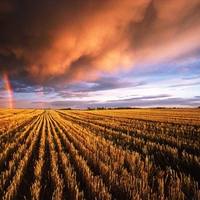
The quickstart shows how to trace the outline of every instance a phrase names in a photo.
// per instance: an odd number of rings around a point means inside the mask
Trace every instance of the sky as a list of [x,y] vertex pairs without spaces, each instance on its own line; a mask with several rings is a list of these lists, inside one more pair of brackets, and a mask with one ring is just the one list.
[[100,107],[199,107],[200,105],[200,0],[104,0],[100,1],[94,0],[42,0],[0,0],[0,108],[69,108],[76,109]]

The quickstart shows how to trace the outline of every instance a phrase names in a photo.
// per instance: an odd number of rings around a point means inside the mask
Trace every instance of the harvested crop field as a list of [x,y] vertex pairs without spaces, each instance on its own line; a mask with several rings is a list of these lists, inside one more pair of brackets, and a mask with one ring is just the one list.
[[193,200],[200,200],[200,109],[143,109],[121,110],[54,110],[8,109],[0,109],[0,197],[5,200],[12,199],[37,199],[94,200],[140,200],[166,200]]

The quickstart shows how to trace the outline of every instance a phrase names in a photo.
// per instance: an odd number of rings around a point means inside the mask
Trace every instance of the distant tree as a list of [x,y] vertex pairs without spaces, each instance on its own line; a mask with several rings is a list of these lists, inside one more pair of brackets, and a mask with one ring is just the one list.
[[94,108],[88,107],[87,110],[96,110]]
[[97,107],[97,110],[105,110],[107,108],[101,107]]
[[59,110],[73,110],[70,108],[62,108]]
[[153,109],[165,109],[165,107],[156,107]]
[[132,109],[132,107],[116,107],[118,108],[114,108],[117,109]]

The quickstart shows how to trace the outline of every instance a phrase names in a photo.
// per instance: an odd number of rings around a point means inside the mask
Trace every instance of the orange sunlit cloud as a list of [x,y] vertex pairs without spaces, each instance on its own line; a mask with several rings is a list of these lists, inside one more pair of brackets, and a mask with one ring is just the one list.
[[[21,106],[21,101],[28,106],[33,101],[35,107],[45,105],[45,101],[60,101],[72,98],[82,98],[92,102],[98,98],[105,99],[111,90],[116,90],[113,94],[121,93],[120,89],[129,88],[126,92],[135,95],[139,93],[142,98],[141,92],[150,95],[148,91],[156,91],[154,97],[160,92],[158,96],[163,95],[167,98],[171,97],[171,101],[180,100],[178,104],[182,102],[181,97],[187,99],[186,93],[180,93],[186,89],[186,86],[194,88],[187,93],[192,98],[195,105],[198,104],[198,82],[191,77],[199,77],[198,64],[200,56],[200,0],[142,0],[138,1],[128,0],[107,0],[99,1],[95,0],[59,1],[54,0],[42,1],[29,1],[1,0],[0,6],[0,105],[5,105],[4,71],[9,75],[16,102]],[[184,81],[182,85],[176,89],[166,82],[172,75],[176,81]],[[156,90],[155,85],[164,78],[166,89],[164,95],[162,89]],[[42,97],[38,98],[38,87],[41,87]],[[185,77],[190,76],[192,82],[186,81]],[[188,64],[187,60],[196,60]],[[39,102],[33,99],[41,99]],[[186,62],[187,66],[182,66]],[[99,91],[103,91],[100,96]],[[117,99],[117,95],[112,98]],[[144,92],[142,87],[144,84]]]
[[[12,5],[12,0],[9,8],[16,8],[6,12],[0,10],[3,17],[1,21],[5,33],[1,33],[2,37],[0,51],[2,57],[11,56],[14,61],[23,63],[17,67],[7,69],[16,75],[23,71],[27,73],[27,76],[36,82],[50,81],[61,76],[66,76],[66,82],[82,80],[88,80],[97,78],[99,73],[103,71],[111,72],[124,69],[130,69],[140,62],[152,62],[162,60],[166,58],[174,58],[196,48],[198,44],[200,26],[198,22],[200,15],[197,11],[199,7],[199,0],[195,0],[191,2],[187,0],[180,1],[172,0],[150,0],[134,1],[130,0],[122,1],[88,1],[76,3],[61,1],[59,5],[56,1],[52,1],[42,3],[36,2],[28,2],[24,3],[26,10],[22,10],[21,16],[17,11],[21,7],[20,3]],[[8,68],[2,58],[1,60],[1,69]],[[11,23],[15,24],[13,28],[6,25],[6,23]],[[27,17],[21,21],[23,14]],[[12,18],[11,12],[16,16]],[[85,73],[85,70],[92,73]]]

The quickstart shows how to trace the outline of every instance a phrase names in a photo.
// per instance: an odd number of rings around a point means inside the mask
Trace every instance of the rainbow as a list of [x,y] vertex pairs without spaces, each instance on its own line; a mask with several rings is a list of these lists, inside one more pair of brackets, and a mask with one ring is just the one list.
[[14,108],[13,94],[11,84],[10,83],[8,74],[5,72],[4,73],[4,79],[6,84],[6,88],[9,96],[9,108],[12,108],[10,109]]

